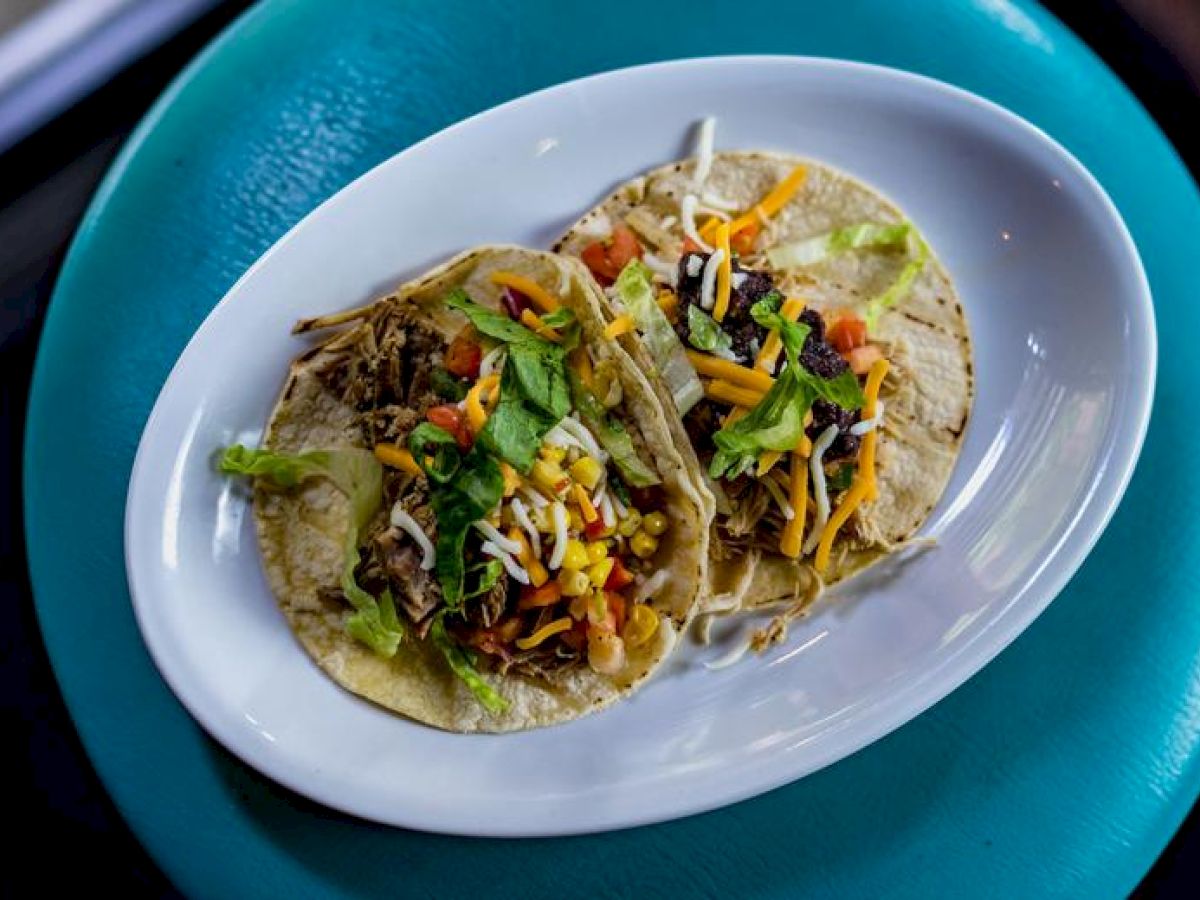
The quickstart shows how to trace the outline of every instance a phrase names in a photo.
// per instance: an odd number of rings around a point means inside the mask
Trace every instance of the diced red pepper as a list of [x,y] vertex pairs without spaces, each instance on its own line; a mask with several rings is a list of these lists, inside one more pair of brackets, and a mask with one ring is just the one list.
[[570,630],[563,632],[559,636],[562,642],[572,649],[581,652],[587,647],[587,635],[588,623],[586,617],[576,622]]
[[633,575],[623,564],[620,558],[614,557],[614,564],[608,578],[605,583],[604,588],[609,591],[618,591],[632,583],[634,579]]
[[469,449],[473,441],[471,434],[462,412],[454,405],[447,404],[431,407],[427,412],[427,420],[451,434],[461,449]]
[[606,285],[613,284],[629,260],[642,258],[643,250],[633,231],[623,224],[618,224],[609,238],[589,244],[581,253],[581,259],[600,283]]
[[760,226],[756,223],[752,223],[731,236],[730,241],[730,246],[733,251],[739,255],[744,256],[753,252],[755,241],[760,231]]
[[691,237],[685,237],[682,247],[682,254],[697,253],[703,252],[701,248]]
[[453,339],[446,352],[445,359],[445,366],[448,372],[456,377],[474,379],[478,377],[483,353],[480,344],[474,339],[472,330],[465,330]]
[[602,517],[598,517],[593,522],[585,522],[584,529],[585,534],[589,540],[598,540],[604,537],[608,529],[604,522]]

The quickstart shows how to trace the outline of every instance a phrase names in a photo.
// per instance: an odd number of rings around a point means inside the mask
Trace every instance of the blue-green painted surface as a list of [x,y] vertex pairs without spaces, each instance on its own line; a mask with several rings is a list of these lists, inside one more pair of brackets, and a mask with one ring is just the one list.
[[[1196,259],[1200,201],[1178,158],[1129,94],[1076,39],[1036,6],[997,0],[689,3],[614,0],[590,9],[551,1],[412,3],[395,0],[273,0],[253,10],[184,74],[131,141],[94,203],[62,273],[43,338],[30,409],[25,477],[30,560],[44,635],[71,711],[98,770],[140,838],[182,889],[199,896],[571,896],[1117,896],[1146,871],[1198,793],[1200,606],[1197,602],[1200,472],[1186,453],[1196,439],[1194,351],[1185,345],[1200,329]],[[504,100],[571,77],[649,60],[737,52],[817,54],[886,63],[946,79],[998,101],[1046,129],[1076,153],[1110,191],[1133,231],[1153,284],[1162,347],[1157,407],[1142,463],[1121,509],[1088,562],[1048,612],[1000,658],[940,705],[883,741],[813,777],[734,807],[674,823],[597,837],[513,842],[442,838],[353,822],[290,795],[239,764],[202,734],[155,673],[134,626],[122,565],[122,520],[127,479],[140,431],[170,367],[194,329],[243,270],[307,211],[368,168],[445,125]]]

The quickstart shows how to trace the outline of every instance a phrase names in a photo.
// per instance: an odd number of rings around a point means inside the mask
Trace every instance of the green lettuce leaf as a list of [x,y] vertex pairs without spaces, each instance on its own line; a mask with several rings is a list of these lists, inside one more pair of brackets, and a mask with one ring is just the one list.
[[732,348],[732,337],[720,327],[716,321],[699,307],[694,304],[688,304],[688,341],[694,347],[702,351],[727,350]]
[[452,481],[441,484],[431,484],[431,503],[438,526],[435,569],[446,606],[451,609],[459,608],[464,598],[465,562],[464,558],[466,537],[473,523],[485,517],[499,503],[503,493],[503,478],[498,462],[478,443],[462,457]]
[[916,239],[918,248],[917,256],[906,264],[895,281],[881,294],[867,301],[865,319],[869,333],[877,329],[879,319],[883,312],[899,303],[907,296],[915,280],[922,271],[928,259],[930,251],[924,239],[918,235]]
[[383,468],[370,451],[354,448],[331,451],[316,451],[300,454],[281,454],[234,445],[223,451],[218,467],[223,473],[253,476],[279,488],[290,489],[311,477],[326,477],[348,498],[351,512],[351,521],[343,542],[343,567],[339,583],[344,595],[355,611],[346,622],[347,633],[367,644],[380,656],[389,658],[395,654],[403,633],[389,592],[377,600],[358,585],[354,577],[359,558],[358,542],[363,531],[381,507],[383,499]]
[[447,431],[429,422],[422,422],[415,427],[408,437],[408,448],[414,459],[434,484],[446,484],[454,477],[460,465],[461,459],[456,439]]
[[552,343],[540,337],[529,329],[515,321],[503,312],[486,308],[473,301],[462,288],[457,288],[448,294],[445,300],[446,305],[464,313],[479,332],[495,340],[509,344],[517,344],[530,343],[548,345]]
[[653,288],[653,275],[640,260],[632,260],[621,272],[615,284],[616,291],[627,312],[632,316],[661,377],[671,394],[681,416],[703,398],[703,387],[698,376],[687,358],[685,350],[669,320],[658,305]]
[[816,264],[849,251],[858,249],[897,250],[906,247],[909,236],[913,231],[911,223],[906,221],[898,223],[885,223],[862,222],[798,241],[776,246],[767,251],[768,260],[773,267],[783,269],[792,269]]
[[462,381],[443,369],[434,369],[431,376],[431,385],[435,393],[442,398],[456,402],[464,399],[468,391],[468,386]]
[[569,374],[572,397],[582,420],[591,431],[600,445],[607,451],[626,482],[636,487],[644,487],[660,483],[657,473],[643,462],[637,454],[631,436],[622,424],[610,415],[598,398],[582,382],[573,370]]
[[445,628],[442,614],[434,618],[430,631],[433,642],[440,649],[452,671],[470,690],[476,698],[489,712],[498,713],[508,709],[510,703],[476,671],[464,649],[451,638]]

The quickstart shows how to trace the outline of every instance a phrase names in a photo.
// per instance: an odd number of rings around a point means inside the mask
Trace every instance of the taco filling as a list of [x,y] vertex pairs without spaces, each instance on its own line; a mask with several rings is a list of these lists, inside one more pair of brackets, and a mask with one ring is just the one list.
[[410,641],[432,646],[485,709],[500,714],[509,706],[493,675],[559,684],[579,670],[620,678],[630,655],[647,654],[667,621],[652,604],[671,576],[662,547],[675,525],[654,458],[623,400],[622,383],[609,357],[592,358],[575,313],[543,287],[519,273],[495,270],[488,279],[501,293],[500,309],[479,304],[460,286],[444,294],[439,309],[465,323],[448,340],[444,323],[414,303],[385,301],[363,310],[301,322],[297,332],[349,325],[309,355],[318,388],[351,412],[352,449],[295,453],[229,447],[220,461],[222,471],[256,476],[263,488],[290,490],[310,478],[327,478],[349,499],[353,510],[340,582],[322,587],[324,602],[345,609],[345,634],[385,660]]
[[711,605],[732,592],[734,606],[755,605],[791,595],[812,599],[824,584],[843,578],[904,544],[929,512],[948,479],[971,400],[970,339],[950,281],[915,228],[891,204],[859,183],[825,166],[769,153],[713,152],[711,120],[703,125],[695,159],[666,166],[626,183],[580,220],[555,249],[579,257],[605,292],[612,315],[611,331],[657,376],[660,393],[683,418],[676,443],[690,445],[715,502]]

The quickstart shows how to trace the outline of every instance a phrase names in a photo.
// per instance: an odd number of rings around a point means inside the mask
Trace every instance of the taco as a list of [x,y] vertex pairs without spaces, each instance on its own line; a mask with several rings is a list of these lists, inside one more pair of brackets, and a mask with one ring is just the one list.
[[370,306],[298,323],[295,333],[333,332],[294,361],[259,450],[231,446],[221,456],[221,470],[255,477],[254,510],[268,582],[296,636],[322,669],[344,687],[398,713],[452,731],[503,731],[552,724],[598,709],[635,689],[664,660],[692,611],[704,576],[708,532],[701,497],[671,437],[662,404],[623,348],[603,337],[604,321],[594,284],[577,262],[522,248],[494,247],[467,252]]
[[746,608],[789,597],[798,601],[760,641],[780,638],[785,622],[825,586],[864,568],[908,542],[932,510],[947,484],[962,441],[973,393],[971,346],[966,320],[950,277],[914,227],[893,204],[869,187],[826,165],[771,152],[711,152],[711,122],[697,159],[670,164],[624,184],[574,225],[554,249],[582,259],[605,291],[610,334],[650,372],[662,401],[682,415],[672,420],[676,443],[711,494],[715,510],[707,608]]

